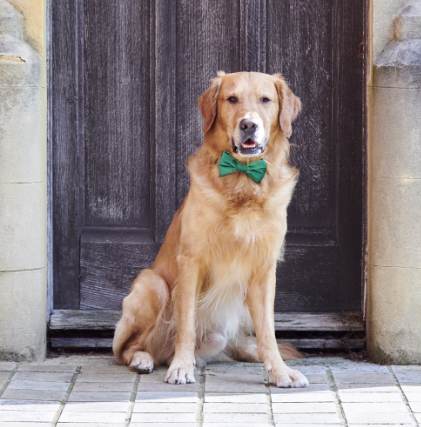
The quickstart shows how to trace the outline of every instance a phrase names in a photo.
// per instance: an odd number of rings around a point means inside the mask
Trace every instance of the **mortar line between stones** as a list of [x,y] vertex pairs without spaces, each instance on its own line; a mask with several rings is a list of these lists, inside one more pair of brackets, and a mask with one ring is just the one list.
[[417,420],[412,410],[408,400],[401,386],[399,381],[394,372],[391,366],[388,366],[388,369],[395,381],[395,384],[399,390],[401,397],[404,402],[406,406],[410,416],[415,425],[418,426],[420,425]]
[[133,385],[133,389],[130,397],[128,409],[127,408],[124,426],[126,427],[130,424],[133,411],[136,398],[139,384],[141,378],[141,374],[137,374],[135,381]]
[[55,415],[51,424],[52,427],[55,427],[57,424],[69,397],[73,389],[77,379],[82,367],[78,366],[76,368],[71,380],[70,384],[63,399],[62,399],[59,407]]
[[348,424],[344,410],[342,406],[341,401],[336,383],[332,372],[329,366],[325,366],[326,371],[328,379],[330,389],[334,394],[336,399],[335,400],[335,404],[337,408],[339,417],[341,418],[341,422],[345,425],[344,426],[348,427]]
[[18,369],[18,365],[16,364],[14,368],[10,371],[10,374],[8,378],[3,386],[0,390],[0,399],[3,394],[12,380]]
[[199,377],[199,383],[198,398],[199,400],[197,405],[196,416],[196,421],[197,427],[201,427],[203,426],[204,418],[204,408],[205,390],[206,378],[205,371],[205,367],[202,367],[201,370]]
[[264,369],[263,374],[266,392],[267,400],[267,404],[269,408],[269,424],[275,427],[274,417],[273,414],[272,399],[270,389],[270,381],[267,375],[265,370]]

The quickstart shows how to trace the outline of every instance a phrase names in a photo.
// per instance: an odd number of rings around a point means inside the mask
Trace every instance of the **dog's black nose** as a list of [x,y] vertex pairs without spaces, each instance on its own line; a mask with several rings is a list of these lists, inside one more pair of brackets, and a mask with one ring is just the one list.
[[251,119],[242,119],[240,123],[240,129],[244,132],[248,134],[254,133],[257,129],[258,126],[256,122]]

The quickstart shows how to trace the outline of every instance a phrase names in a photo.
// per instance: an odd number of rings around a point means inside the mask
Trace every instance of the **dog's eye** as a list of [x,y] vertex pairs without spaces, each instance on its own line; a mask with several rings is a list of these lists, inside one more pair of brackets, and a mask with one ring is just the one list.
[[265,97],[264,96],[261,100],[262,103],[267,103],[271,101],[269,98]]
[[227,99],[230,103],[234,104],[238,102],[238,98],[234,97],[236,96],[232,96]]

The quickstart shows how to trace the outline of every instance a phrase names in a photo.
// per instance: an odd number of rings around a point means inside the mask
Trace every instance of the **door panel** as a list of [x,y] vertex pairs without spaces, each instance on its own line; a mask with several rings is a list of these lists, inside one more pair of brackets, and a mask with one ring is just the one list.
[[288,214],[289,227],[284,262],[278,267],[275,311],[338,311],[360,308],[361,281],[364,76],[363,61],[357,53],[364,38],[364,1],[342,2],[335,0],[266,0],[244,1],[202,0],[193,2],[186,0],[55,0],[53,4],[51,103],[53,157],[54,309],[119,309],[133,279],[141,268],[149,267],[158,251],[176,209],[180,206],[189,186],[186,159],[202,142],[202,122],[196,101],[218,69],[230,72],[249,70],[283,74],[294,92],[302,99],[303,109],[293,128],[291,162],[300,169],[300,178]]

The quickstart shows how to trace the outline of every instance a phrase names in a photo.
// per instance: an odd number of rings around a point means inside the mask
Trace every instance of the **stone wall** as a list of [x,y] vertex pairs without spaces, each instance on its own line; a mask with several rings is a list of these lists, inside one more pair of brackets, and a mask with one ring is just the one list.
[[0,0],[0,226],[0,359],[35,360],[44,358],[46,349],[46,215],[47,210],[46,183],[46,108],[45,25],[45,0]]
[[419,248],[421,241],[421,0],[403,2],[399,0],[373,0],[373,59],[371,81],[369,89],[369,265],[367,319],[367,338],[369,354],[376,362],[421,363],[421,252]]

